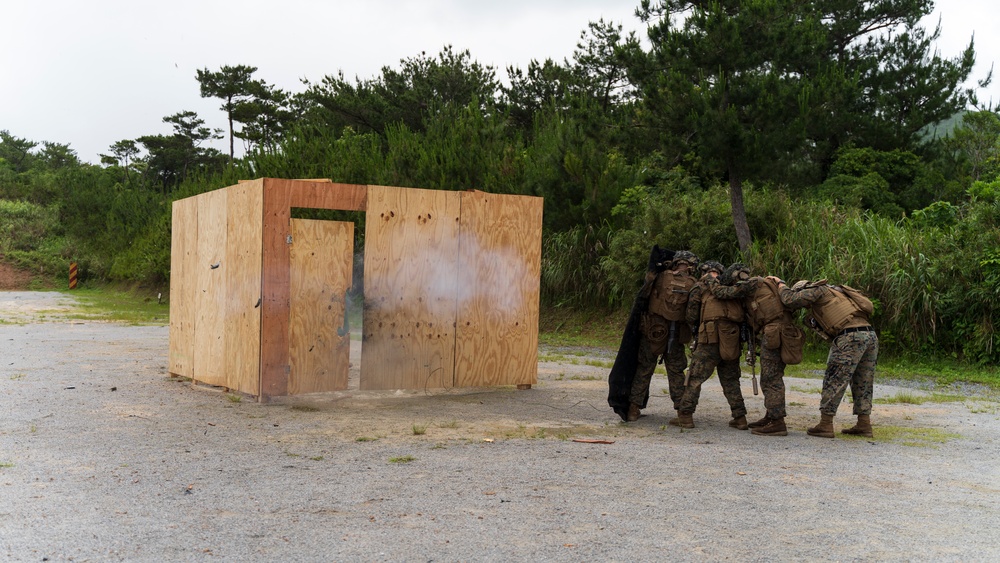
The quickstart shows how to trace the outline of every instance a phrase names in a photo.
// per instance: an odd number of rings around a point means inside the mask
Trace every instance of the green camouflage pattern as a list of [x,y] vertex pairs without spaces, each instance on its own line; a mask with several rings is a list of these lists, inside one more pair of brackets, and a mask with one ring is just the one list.
[[864,331],[843,334],[835,338],[831,343],[824,380],[820,408],[822,414],[835,415],[849,384],[854,404],[853,415],[871,415],[874,377],[876,369],[879,343],[875,331]]
[[[633,379],[630,397],[631,402],[645,408],[647,403],[651,381],[660,357],[662,356],[667,373],[668,387],[675,411],[684,390],[684,371],[687,367],[688,363],[684,345],[678,341],[668,353],[669,322],[658,315],[647,315],[646,320],[643,324],[646,328],[640,337],[636,372]],[[648,330],[651,325],[656,325],[655,330]]]
[[720,356],[718,344],[699,343],[692,354],[689,372],[689,380],[688,385],[680,399],[676,410],[683,414],[694,414],[699,400],[702,385],[711,377],[713,371],[717,369],[720,383],[734,419],[747,414],[740,384],[740,371],[739,360],[723,361]]
[[[854,415],[871,415],[873,386],[878,354],[878,338],[873,330],[856,332],[842,333],[831,340],[824,379],[820,408],[821,414],[835,415],[847,389],[850,385],[854,404],[853,411]],[[823,297],[824,293],[830,290],[823,285],[794,290],[783,286],[780,292],[781,302],[791,309],[809,307]]]
[[772,349],[768,348],[767,339],[762,337],[759,356],[761,369],[760,378],[760,386],[764,399],[764,404],[767,416],[772,419],[784,418],[786,414],[786,406],[785,387],[783,379],[786,365],[782,360],[780,348]]
[[[764,401],[767,416],[772,419],[784,418],[786,414],[786,405],[785,388],[783,380],[786,365],[781,358],[780,348],[770,349],[762,331],[755,336],[759,343],[760,377],[760,386]],[[725,285],[716,280],[707,280],[707,286],[715,297],[722,299],[749,299],[753,297],[761,280],[760,276],[744,281],[740,281],[732,285]]]

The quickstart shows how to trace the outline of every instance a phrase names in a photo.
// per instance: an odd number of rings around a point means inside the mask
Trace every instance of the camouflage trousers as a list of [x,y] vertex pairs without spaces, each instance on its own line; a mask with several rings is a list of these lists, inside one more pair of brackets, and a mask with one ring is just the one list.
[[679,342],[675,343],[671,350],[667,353],[668,341],[661,338],[652,339],[643,334],[640,338],[636,373],[634,377],[630,397],[630,402],[646,407],[651,381],[659,358],[662,354],[667,374],[669,393],[676,410],[684,390],[684,371],[687,367],[688,361],[685,352],[685,346]]
[[823,386],[820,410],[822,414],[835,415],[849,384],[854,404],[853,415],[870,415],[872,406],[873,385],[878,353],[878,338],[874,331],[843,334],[833,339],[829,352]]
[[785,388],[783,378],[786,365],[781,358],[780,348],[769,349],[766,338],[762,338],[761,344],[760,361],[761,370],[760,379],[760,385],[764,398],[764,403],[767,417],[773,419],[785,418],[786,414],[786,407]]
[[711,377],[713,371],[717,368],[723,392],[731,409],[733,419],[747,414],[740,384],[740,370],[739,359],[724,361],[720,358],[719,344],[699,343],[692,355],[689,373],[689,382],[681,398],[677,409],[679,413],[691,414],[695,412],[703,383]]

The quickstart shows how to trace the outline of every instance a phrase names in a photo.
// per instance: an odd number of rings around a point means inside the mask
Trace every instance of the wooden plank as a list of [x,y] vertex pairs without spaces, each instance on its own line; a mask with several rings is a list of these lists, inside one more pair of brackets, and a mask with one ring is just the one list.
[[451,387],[454,383],[454,363],[458,230],[461,197],[457,192],[369,186],[367,202],[364,269],[365,297],[360,389],[416,389]]
[[461,207],[459,286],[468,290],[459,296],[457,319],[455,385],[462,386],[530,385],[537,382],[538,312],[539,305],[542,210],[542,198],[463,191]]
[[328,180],[323,181],[309,180],[292,180],[286,181],[289,192],[289,206],[294,207],[339,210],[354,211],[362,211],[366,209],[367,186],[360,185],[333,183]]
[[261,296],[263,184],[260,180],[241,184],[228,188],[227,234],[226,239],[226,304],[224,325],[226,387],[256,396],[260,394],[260,372]]
[[225,258],[227,230],[227,188],[197,195],[198,215],[198,234],[197,255],[194,264],[194,277],[196,285],[195,339],[193,379],[203,383],[220,386],[226,386],[224,325],[225,313],[226,275],[229,265]]
[[189,378],[193,376],[195,299],[196,295],[193,277],[198,238],[197,223],[198,206],[196,198],[187,198],[173,202],[172,208],[171,263],[169,296],[170,322],[168,371],[172,374]]
[[346,312],[346,293],[352,280],[354,223],[297,219],[291,219],[292,244],[290,250],[290,300],[289,340],[290,370],[288,391],[290,395],[347,389],[350,357],[350,334],[338,335],[338,329],[342,329]]
[[265,402],[271,397],[287,395],[290,369],[288,342],[290,299],[290,254],[288,238],[290,234],[290,181],[263,179],[262,273],[261,277],[262,297],[261,340],[260,401]]

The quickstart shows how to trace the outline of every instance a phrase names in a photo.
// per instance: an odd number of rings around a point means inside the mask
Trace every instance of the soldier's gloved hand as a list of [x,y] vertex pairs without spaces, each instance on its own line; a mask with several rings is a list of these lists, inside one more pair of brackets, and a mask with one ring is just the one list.
[[667,249],[662,249],[657,245],[654,246],[651,252],[647,266],[647,271],[658,273],[666,270],[675,253],[673,250]]
[[650,253],[647,265],[647,272],[651,272],[656,273],[660,259],[660,254],[658,245],[654,245]]

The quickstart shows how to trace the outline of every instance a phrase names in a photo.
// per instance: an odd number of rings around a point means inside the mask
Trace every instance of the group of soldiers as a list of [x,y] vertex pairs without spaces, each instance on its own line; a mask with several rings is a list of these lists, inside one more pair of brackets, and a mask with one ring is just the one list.
[[[668,424],[684,428],[695,428],[694,417],[703,384],[716,370],[731,412],[730,427],[763,436],[787,436],[784,376],[784,366],[801,362],[805,334],[795,321],[795,310],[808,309],[805,323],[831,344],[820,404],[821,421],[806,431],[811,436],[834,438],[833,419],[849,385],[851,389],[856,424],[841,433],[872,437],[871,414],[873,382],[878,352],[878,339],[869,321],[872,312],[870,300],[852,287],[831,284],[824,280],[802,280],[789,287],[777,276],[753,276],[747,266],[739,262],[726,267],[715,261],[701,262],[691,251],[667,251],[654,247],[644,285],[638,296],[610,380],[609,404],[627,422],[637,421],[648,401],[651,378],[661,357],[666,369],[669,393],[676,415]],[[750,423],[740,384],[742,347],[746,342],[748,363],[755,364],[758,344],[765,415]],[[686,350],[690,342],[690,366]]]

